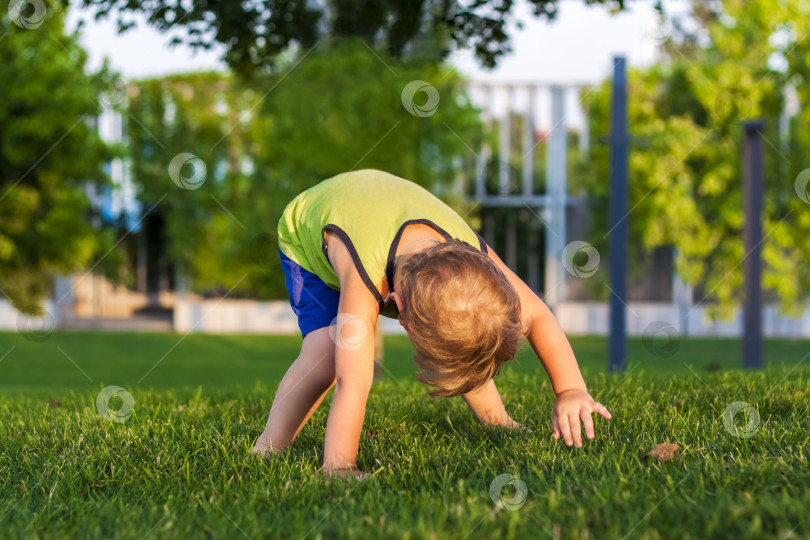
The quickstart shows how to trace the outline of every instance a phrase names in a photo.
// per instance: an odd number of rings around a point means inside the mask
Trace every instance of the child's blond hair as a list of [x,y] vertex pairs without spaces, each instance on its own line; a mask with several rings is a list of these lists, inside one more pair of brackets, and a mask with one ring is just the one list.
[[405,307],[399,318],[417,352],[414,360],[423,371],[416,375],[418,379],[436,388],[429,393],[436,396],[456,396],[472,391],[484,385],[498,373],[502,365],[515,356],[522,336],[519,312],[519,301],[516,291],[505,275],[486,254],[462,241],[450,240],[414,254],[401,262],[401,292],[404,298]]

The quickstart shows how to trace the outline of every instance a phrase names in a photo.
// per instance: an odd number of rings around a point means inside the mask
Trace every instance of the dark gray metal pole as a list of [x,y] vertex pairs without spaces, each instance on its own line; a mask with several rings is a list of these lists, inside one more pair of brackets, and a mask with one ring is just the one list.
[[745,258],[743,263],[744,279],[743,324],[743,368],[761,368],[763,364],[762,359],[762,309],[761,286],[761,245],[763,237],[762,219],[763,195],[764,188],[762,130],[765,122],[757,120],[744,123],[744,142],[742,176],[743,182],[744,226],[743,234]]
[[629,137],[627,127],[627,103],[625,58],[617,55],[614,59],[610,146],[611,150],[610,196],[610,236],[609,240],[610,260],[610,280],[613,293],[610,298],[610,322],[609,367],[611,372],[624,371],[626,364],[626,281],[628,232],[627,223],[627,202],[628,192],[627,181]]

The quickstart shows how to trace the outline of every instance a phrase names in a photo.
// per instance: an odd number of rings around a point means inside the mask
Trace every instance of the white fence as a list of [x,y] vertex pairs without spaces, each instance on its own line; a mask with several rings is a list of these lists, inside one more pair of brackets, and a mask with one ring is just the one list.
[[[706,315],[706,309],[702,306],[684,310],[678,306],[669,303],[631,302],[626,310],[628,335],[643,335],[653,323],[662,322],[674,327],[679,334],[685,336],[724,337],[742,337],[742,313],[739,309],[731,321],[710,321]],[[561,326],[568,335],[608,335],[609,307],[608,303],[590,302],[569,302],[560,305],[556,314]],[[793,318],[780,315],[776,305],[766,305],[763,309],[763,332],[766,337],[803,338],[810,338],[810,309],[806,310],[802,318]]]
[[[174,312],[174,328],[176,332],[233,333],[282,334],[295,334],[299,332],[296,317],[287,301],[269,301],[265,302],[245,300],[188,300],[178,298]],[[397,321],[382,317],[383,331],[387,333],[402,334],[404,331]]]
[[0,331],[41,331],[46,332],[60,324],[59,311],[55,309],[55,303],[49,300],[45,303],[41,312],[34,316],[30,317],[19,312],[6,300],[0,300]]
[[[220,299],[204,300],[178,299],[174,311],[174,331],[180,333],[194,332],[220,334],[236,333],[275,334],[297,334],[298,329],[295,315],[286,301],[261,301]],[[740,337],[742,333],[742,315],[739,311],[731,321],[712,321],[707,318],[704,306],[694,307],[687,311],[680,307],[669,303],[631,302],[627,311],[628,333],[632,335],[643,335],[653,323],[664,323],[670,325],[683,336]],[[559,305],[556,316],[567,335],[608,335],[608,304],[597,302],[567,302]],[[810,308],[799,319],[780,315],[776,305],[767,305],[763,310],[763,332],[766,337],[810,338]],[[60,326],[60,318],[53,310],[53,302],[47,303],[41,317],[32,319],[20,314],[7,301],[0,301],[0,330],[15,331],[25,327],[35,331]],[[405,332],[396,320],[381,318],[384,333],[401,334]]]
[[[178,300],[174,320],[176,332],[245,333],[293,334],[298,332],[295,316],[286,301],[260,302],[237,300],[222,300],[184,301]],[[628,331],[629,335],[643,335],[653,323],[666,323],[685,336],[741,337],[742,331],[742,316],[740,311],[731,321],[712,321],[707,318],[704,306],[696,307],[685,313],[677,306],[667,303],[639,303],[630,303],[627,311]],[[569,335],[608,335],[608,304],[596,302],[566,302],[558,307],[556,315],[564,331]],[[763,332],[766,337],[810,338],[810,309],[799,319],[779,315],[777,306],[769,305],[763,309]],[[396,320],[381,318],[384,333],[400,334],[405,332]]]

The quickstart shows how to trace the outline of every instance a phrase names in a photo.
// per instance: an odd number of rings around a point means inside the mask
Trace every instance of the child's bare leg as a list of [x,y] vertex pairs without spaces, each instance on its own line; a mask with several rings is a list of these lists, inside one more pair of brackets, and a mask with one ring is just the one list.
[[334,363],[335,345],[329,335],[328,326],[309,333],[305,336],[299,356],[284,375],[274,399],[265,429],[252,450],[264,454],[269,451],[279,452],[290,446],[300,431],[320,404],[335,381],[335,368]]

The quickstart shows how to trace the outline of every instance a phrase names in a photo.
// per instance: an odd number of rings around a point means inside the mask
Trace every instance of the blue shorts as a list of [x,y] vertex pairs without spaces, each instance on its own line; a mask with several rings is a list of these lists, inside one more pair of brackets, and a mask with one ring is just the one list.
[[304,269],[289,258],[279,249],[281,264],[285,277],[285,281],[291,306],[298,319],[298,325],[303,336],[314,330],[330,326],[337,316],[340,292],[329,287],[316,275]]

